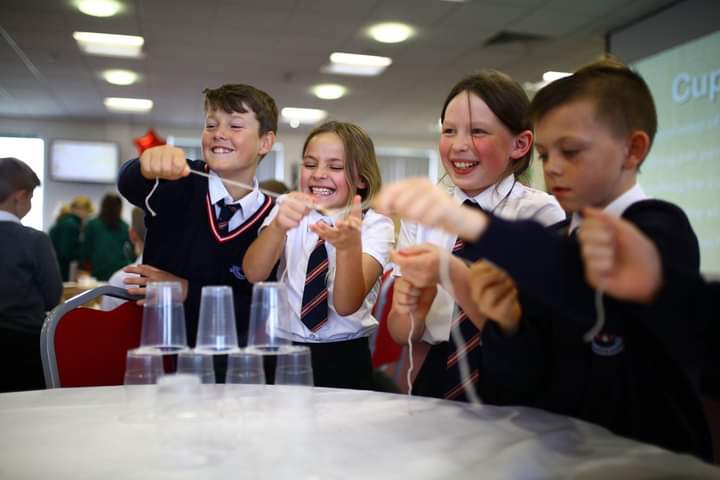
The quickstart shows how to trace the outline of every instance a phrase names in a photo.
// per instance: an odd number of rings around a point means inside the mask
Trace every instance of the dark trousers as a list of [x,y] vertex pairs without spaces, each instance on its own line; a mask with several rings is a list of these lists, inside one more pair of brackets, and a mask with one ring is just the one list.
[[40,336],[39,332],[35,334],[20,332],[0,327],[0,392],[7,392],[45,389],[45,384],[40,353]]
[[372,386],[372,366],[368,338],[364,337],[356,339],[336,342],[318,343],[304,343],[294,342],[295,344],[309,347],[311,351],[314,380],[314,386],[370,390]]
[[[372,366],[368,338],[364,337],[353,340],[323,343],[306,343],[294,342],[295,345],[310,347],[314,385],[320,387],[348,388],[353,389],[372,389]],[[227,368],[227,355],[215,355],[213,359],[217,383],[225,383],[225,375]],[[274,384],[274,377],[277,358],[273,355],[265,355],[264,360],[264,366],[267,383]]]

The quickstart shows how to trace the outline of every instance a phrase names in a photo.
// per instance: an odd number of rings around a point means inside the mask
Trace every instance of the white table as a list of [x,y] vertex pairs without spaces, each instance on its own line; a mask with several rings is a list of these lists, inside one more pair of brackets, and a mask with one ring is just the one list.
[[272,386],[257,388],[207,385],[190,392],[161,392],[155,387],[114,387],[48,390],[0,395],[0,479],[141,479],[288,478],[311,479],[380,478],[416,479],[425,478],[509,478],[514,479],[559,478],[602,479],[644,478],[720,478],[720,470],[686,455],[680,455],[612,435],[604,429],[586,423],[528,408],[474,407],[451,402],[378,393],[346,390]]

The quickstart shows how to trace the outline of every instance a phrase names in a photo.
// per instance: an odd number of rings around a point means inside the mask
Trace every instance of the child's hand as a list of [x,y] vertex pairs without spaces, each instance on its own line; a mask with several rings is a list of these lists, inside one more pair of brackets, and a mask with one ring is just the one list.
[[441,252],[437,246],[427,243],[409,247],[400,251],[395,250],[391,252],[391,261],[400,267],[403,277],[415,286],[419,288],[432,287],[437,285],[439,281],[439,265]]
[[518,293],[512,278],[503,271],[489,262],[480,260],[470,267],[470,285],[472,298],[481,313],[496,322],[505,333],[511,334],[517,331],[521,317],[522,310],[518,300]]
[[414,287],[408,280],[403,277],[398,277],[395,281],[393,287],[393,308],[399,313],[405,315],[418,311],[427,312],[432,304],[437,293],[437,286],[421,288]]
[[181,149],[168,144],[160,146],[149,148],[142,153],[140,160],[141,174],[147,179],[151,179],[159,178],[169,180],[175,180],[186,176],[190,174],[190,166],[187,164],[185,152]]
[[[179,282],[181,286],[181,298],[183,302],[186,299],[188,291],[188,280],[174,275],[168,272],[156,268],[150,265],[141,264],[137,265],[129,265],[123,269],[124,272],[137,274],[139,276],[132,276],[124,278],[124,283],[128,286],[127,290],[129,294],[145,296],[147,284],[151,282]],[[146,301],[140,300],[136,303],[142,306]]]
[[583,222],[578,233],[585,269],[585,275],[589,284],[595,288],[599,288],[617,298],[647,303],[651,301],[661,286],[662,280],[662,271],[660,259],[656,246],[633,225],[625,220],[608,215],[600,211],[588,208],[583,211]]
[[486,228],[488,221],[487,217],[482,213],[460,205],[449,195],[425,178],[414,178],[393,183],[383,188],[373,202],[373,208],[380,213],[390,216],[395,215],[432,227],[437,227],[470,240],[476,239]]
[[338,252],[347,251],[355,249],[361,250],[361,228],[362,220],[361,197],[357,194],[353,199],[353,201],[350,212],[346,219],[336,221],[334,228],[321,221],[310,226],[311,231],[319,235],[319,237],[332,244]]
[[286,232],[298,226],[300,222],[311,210],[310,205],[312,205],[312,197],[306,194],[299,192],[292,192],[283,198],[277,215],[273,222],[275,226]]

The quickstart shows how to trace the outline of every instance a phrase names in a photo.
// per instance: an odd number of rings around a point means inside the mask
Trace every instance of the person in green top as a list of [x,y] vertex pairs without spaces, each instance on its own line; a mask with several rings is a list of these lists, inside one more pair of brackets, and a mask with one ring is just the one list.
[[129,240],[127,223],[121,219],[122,201],[118,195],[112,194],[106,194],[103,198],[98,216],[88,222],[85,228],[83,247],[82,263],[90,266],[91,275],[100,281],[107,281],[115,271],[129,264],[133,260],[132,246]]
[[58,216],[54,225],[49,229],[49,235],[57,256],[63,281],[70,281],[70,264],[74,261],[79,261],[80,257],[82,244],[81,235],[83,222],[93,213],[93,206],[89,197],[85,196],[77,196],[68,204],[63,206]]

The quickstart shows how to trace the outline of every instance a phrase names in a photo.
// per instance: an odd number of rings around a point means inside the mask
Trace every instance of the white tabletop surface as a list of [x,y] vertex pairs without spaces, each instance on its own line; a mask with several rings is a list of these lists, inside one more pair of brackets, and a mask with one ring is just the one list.
[[349,390],[270,386],[259,388],[209,385],[183,391],[163,391],[155,387],[115,387],[62,389],[0,394],[0,479],[155,479],[282,478],[305,479],[387,478],[410,479],[501,478],[520,479],[553,478],[603,479],[646,478],[720,478],[720,470],[693,458],[614,436],[598,426],[532,409],[467,405],[431,399],[414,398],[409,402],[406,396]]

